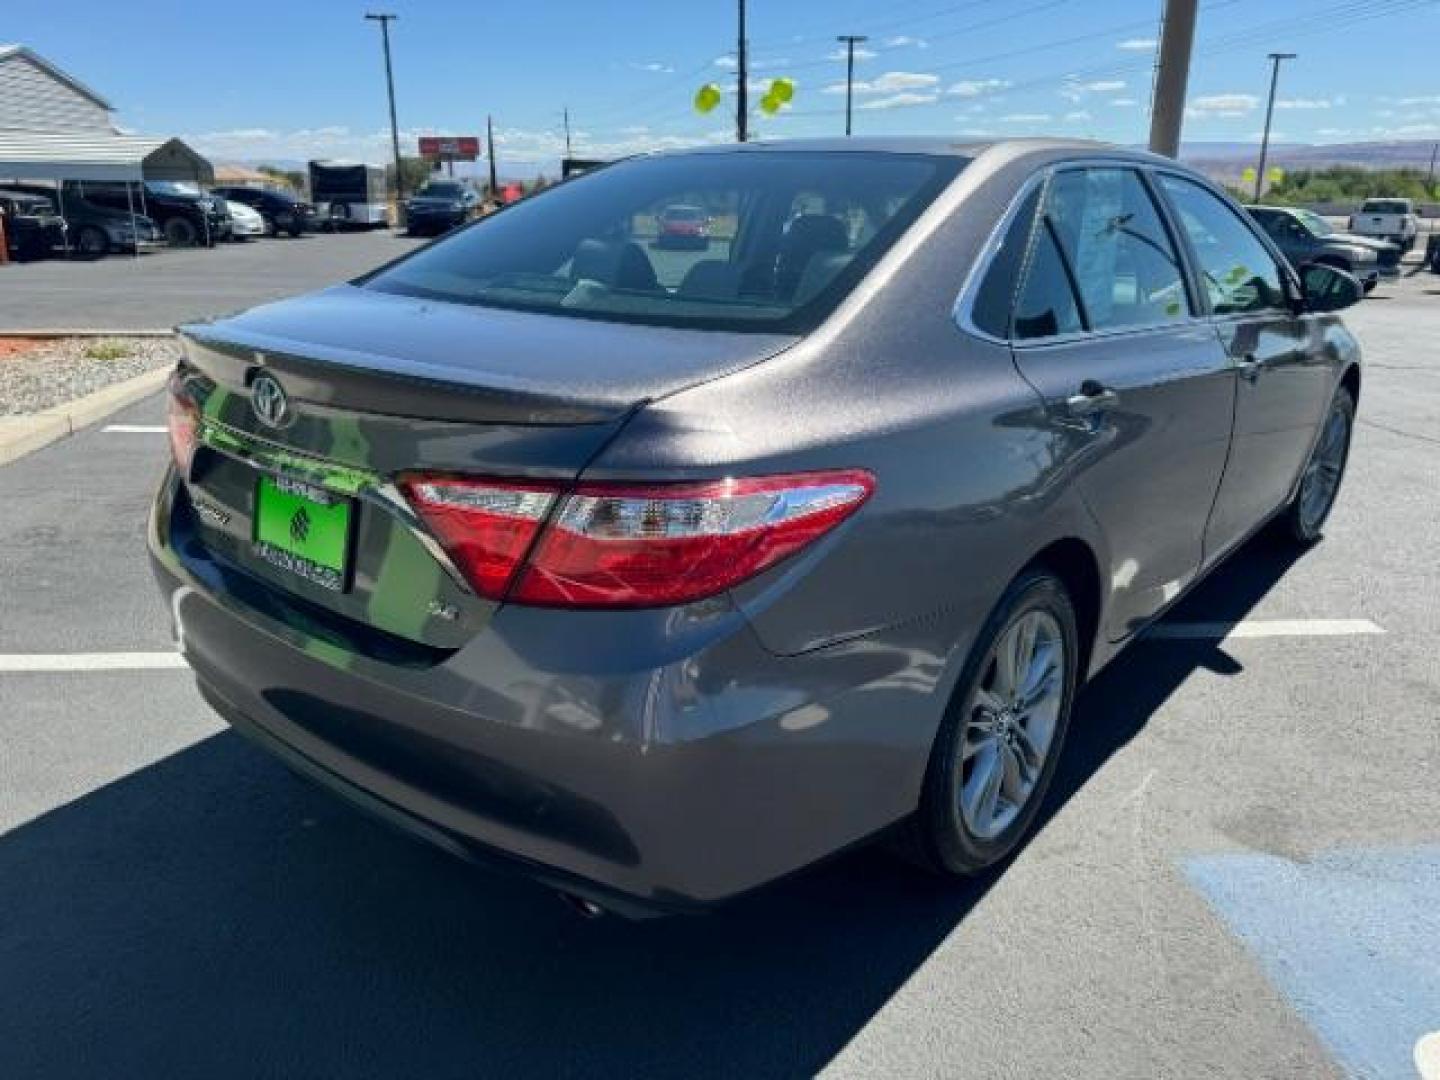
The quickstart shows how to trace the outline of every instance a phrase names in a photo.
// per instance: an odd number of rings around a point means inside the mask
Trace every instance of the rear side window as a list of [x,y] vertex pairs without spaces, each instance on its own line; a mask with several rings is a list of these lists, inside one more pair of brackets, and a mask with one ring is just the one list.
[[1011,332],[1010,321],[1020,275],[1028,249],[1041,189],[1037,186],[1021,204],[994,255],[984,279],[976,292],[972,312],[972,320],[977,328],[995,337],[1008,338]]
[[1147,188],[1135,171],[1118,168],[1065,169],[1056,175],[1047,193],[1045,213],[1073,273],[1089,329],[1106,329],[1155,325],[1184,318],[1190,315],[1180,260]]
[[1016,339],[1042,338],[1079,332],[1084,328],[1067,270],[1059,251],[1052,227],[1045,221],[1038,230],[1030,259],[1015,307],[1013,332]]
[[1160,174],[1160,184],[1176,211],[1183,229],[1194,250],[1212,310],[1217,315],[1238,314],[1286,308],[1286,300],[1280,269],[1265,246],[1242,218],[1216,196],[1194,182],[1169,174]]

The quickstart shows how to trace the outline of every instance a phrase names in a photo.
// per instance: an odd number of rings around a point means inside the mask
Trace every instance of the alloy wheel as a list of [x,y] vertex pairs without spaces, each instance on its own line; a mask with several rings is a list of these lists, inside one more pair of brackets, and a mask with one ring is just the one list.
[[1328,417],[1325,426],[1305,471],[1300,492],[1300,518],[1302,527],[1308,532],[1317,532],[1334,502],[1343,473],[1348,446],[1350,421],[1347,413],[1337,400]]
[[1049,612],[1034,609],[1021,613],[999,637],[981,684],[974,694],[961,739],[960,754],[959,808],[965,827],[980,840],[993,840],[1017,819],[1035,791],[1052,746],[1064,699],[1066,663],[1064,636],[1058,621]]

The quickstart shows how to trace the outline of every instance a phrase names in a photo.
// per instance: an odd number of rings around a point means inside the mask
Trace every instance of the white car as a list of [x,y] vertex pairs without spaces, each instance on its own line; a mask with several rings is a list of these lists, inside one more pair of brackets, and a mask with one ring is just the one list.
[[226,204],[232,224],[231,238],[236,240],[245,239],[254,236],[264,236],[266,231],[264,220],[261,214],[245,204],[227,199]]

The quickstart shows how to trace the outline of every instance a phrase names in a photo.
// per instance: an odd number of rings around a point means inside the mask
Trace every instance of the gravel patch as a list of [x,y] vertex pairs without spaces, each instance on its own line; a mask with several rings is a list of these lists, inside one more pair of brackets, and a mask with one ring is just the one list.
[[181,353],[173,338],[69,338],[40,342],[19,352],[0,352],[0,416],[12,416],[38,412],[77,399],[104,387],[175,363]]

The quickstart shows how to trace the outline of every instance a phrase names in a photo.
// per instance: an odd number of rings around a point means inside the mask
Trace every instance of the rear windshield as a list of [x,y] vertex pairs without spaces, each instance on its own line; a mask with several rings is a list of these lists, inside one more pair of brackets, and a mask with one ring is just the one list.
[[455,183],[428,183],[417,192],[417,196],[444,197],[459,197],[463,190],[462,185]]
[[1367,200],[1363,205],[1362,210],[1369,213],[1382,214],[1406,214],[1410,212],[1410,204],[1400,200],[1391,200],[1379,199],[1377,200]]
[[[599,169],[514,205],[357,282],[380,292],[569,316],[682,327],[775,331],[809,329],[829,312],[965,164],[963,159],[910,154],[751,151],[638,158]],[[688,209],[710,221],[706,235],[676,238],[661,233],[658,222]]]

